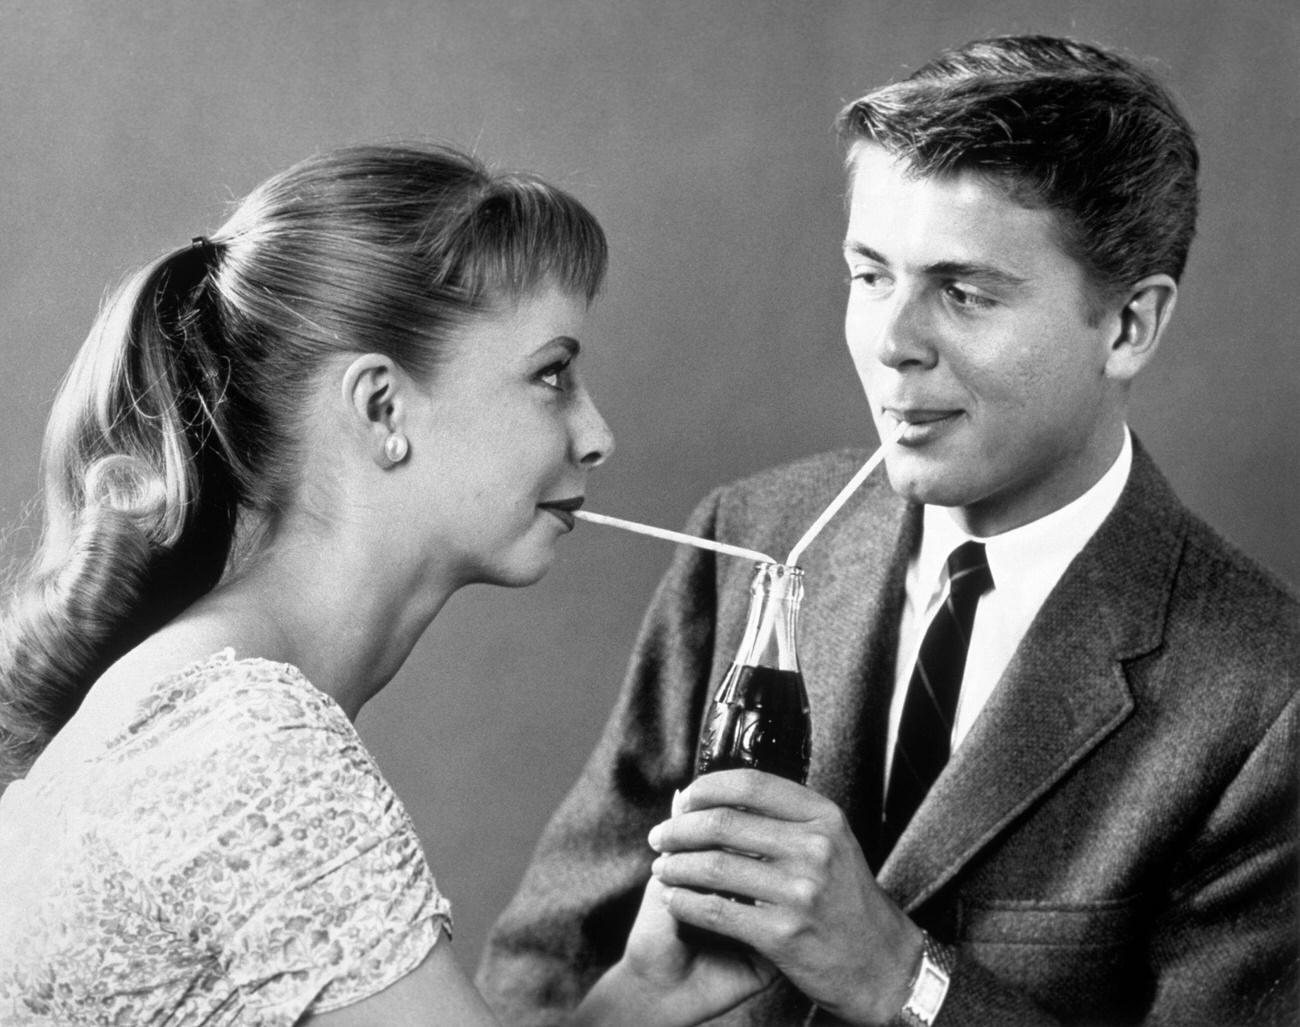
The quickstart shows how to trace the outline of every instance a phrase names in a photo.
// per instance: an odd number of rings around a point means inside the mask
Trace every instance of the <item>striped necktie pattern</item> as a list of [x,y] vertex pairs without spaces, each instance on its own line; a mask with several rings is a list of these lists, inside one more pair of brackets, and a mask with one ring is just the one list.
[[926,631],[908,687],[888,784],[883,816],[884,852],[891,850],[947,762],[971,630],[980,597],[994,586],[982,542],[968,541],[957,547],[948,558],[949,595],[934,616]]

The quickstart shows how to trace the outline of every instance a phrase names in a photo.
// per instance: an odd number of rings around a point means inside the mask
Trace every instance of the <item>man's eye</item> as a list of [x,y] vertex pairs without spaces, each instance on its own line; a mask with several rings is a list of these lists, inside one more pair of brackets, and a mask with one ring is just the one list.
[[850,286],[860,285],[869,289],[879,288],[886,280],[886,274],[878,269],[860,268],[851,270],[850,277]]
[[984,295],[970,290],[957,284],[951,284],[946,287],[947,296],[958,306],[969,309],[984,309],[995,305],[995,301]]

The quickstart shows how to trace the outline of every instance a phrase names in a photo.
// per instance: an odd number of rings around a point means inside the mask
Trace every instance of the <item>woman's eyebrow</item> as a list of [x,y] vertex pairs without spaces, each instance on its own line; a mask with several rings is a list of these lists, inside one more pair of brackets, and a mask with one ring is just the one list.
[[565,335],[561,335],[549,339],[535,350],[534,353],[538,353],[550,346],[554,345],[558,345],[566,350],[570,359],[576,358],[581,350],[581,345],[578,340],[570,336]]

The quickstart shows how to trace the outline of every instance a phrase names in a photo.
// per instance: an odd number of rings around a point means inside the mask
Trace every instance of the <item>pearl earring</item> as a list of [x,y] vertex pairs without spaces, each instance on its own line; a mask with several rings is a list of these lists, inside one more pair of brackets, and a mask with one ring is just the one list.
[[385,457],[390,465],[400,464],[406,457],[409,451],[409,444],[405,435],[398,432],[392,432],[385,440],[383,447]]

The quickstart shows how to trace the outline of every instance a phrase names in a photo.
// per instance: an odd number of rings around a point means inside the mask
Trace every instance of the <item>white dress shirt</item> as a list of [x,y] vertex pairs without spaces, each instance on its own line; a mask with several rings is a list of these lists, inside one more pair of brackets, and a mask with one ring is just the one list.
[[[1033,522],[986,539],[974,539],[984,543],[994,587],[980,599],[974,620],[950,746],[954,752],[976,721],[1041,606],[1066,569],[1114,507],[1130,474],[1133,443],[1126,427],[1121,452],[1107,472],[1083,495],[1061,508]],[[948,596],[946,560],[955,547],[973,538],[958,526],[949,508],[925,506],[921,545],[909,563],[888,729],[885,767],[887,784],[908,686],[923,637],[933,616]]]

